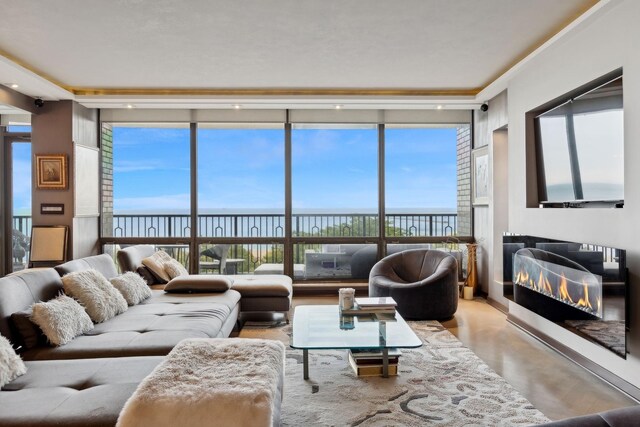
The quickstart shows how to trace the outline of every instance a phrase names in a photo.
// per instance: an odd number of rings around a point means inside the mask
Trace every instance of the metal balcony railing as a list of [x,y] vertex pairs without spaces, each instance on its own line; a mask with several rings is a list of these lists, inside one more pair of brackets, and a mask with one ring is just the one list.
[[[204,214],[198,216],[199,237],[241,237],[245,238],[258,237],[284,237],[285,218],[283,214]],[[293,237],[374,237],[378,235],[378,215],[356,213],[344,214],[320,213],[322,214],[294,214],[292,218]],[[112,237],[190,237],[191,227],[191,219],[189,215],[160,214],[137,214],[133,215],[113,215]],[[386,233],[389,237],[412,236],[451,236],[457,234],[457,214],[415,213],[386,215]]]

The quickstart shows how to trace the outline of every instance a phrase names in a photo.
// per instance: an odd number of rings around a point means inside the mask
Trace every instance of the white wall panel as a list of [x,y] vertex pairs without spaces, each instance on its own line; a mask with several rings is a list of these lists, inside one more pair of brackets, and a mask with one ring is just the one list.
[[[640,2],[633,0],[621,0],[612,2],[531,61],[510,81],[508,91],[509,127],[509,230],[518,233],[616,247],[627,250],[627,261],[630,273],[631,295],[631,329],[628,335],[628,358],[624,360],[609,352],[594,351],[593,344],[578,338],[568,340],[560,329],[546,325],[543,331],[638,387],[640,387],[640,318],[637,314],[640,307],[640,293],[637,286],[640,280],[640,170],[637,166],[640,160],[640,68],[640,28],[637,23],[640,16]],[[624,72],[625,204],[624,209],[543,209],[527,207],[526,196],[525,113],[547,102],[620,67]]]

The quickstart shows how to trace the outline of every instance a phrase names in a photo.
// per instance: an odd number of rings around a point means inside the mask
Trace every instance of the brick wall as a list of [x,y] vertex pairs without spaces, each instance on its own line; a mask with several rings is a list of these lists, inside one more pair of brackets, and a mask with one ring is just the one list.
[[463,236],[472,236],[471,204],[471,125],[464,125],[457,128],[457,189],[458,235]]
[[103,123],[101,130],[102,171],[102,236],[111,236],[113,232],[113,136],[112,125]]

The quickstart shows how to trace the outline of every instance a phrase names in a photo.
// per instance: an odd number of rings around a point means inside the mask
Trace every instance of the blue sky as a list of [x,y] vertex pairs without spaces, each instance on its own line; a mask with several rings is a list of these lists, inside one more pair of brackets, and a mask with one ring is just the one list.
[[12,143],[13,164],[12,168],[13,200],[13,213],[19,215],[31,215],[31,187],[32,183],[31,160],[31,144],[25,143]]
[[[222,209],[233,210],[267,209],[284,212],[284,129],[199,129],[198,134],[198,148],[199,206],[202,211]],[[377,132],[375,128],[351,129],[294,129],[292,137],[293,211],[338,209],[343,210],[375,211],[377,206]],[[189,188],[189,128],[150,128],[116,127],[114,133],[114,203],[116,212],[149,211],[188,211],[190,201]],[[452,128],[386,128],[386,195],[387,209],[456,209],[456,130]],[[31,144],[14,144],[14,214],[29,214],[31,207]]]
[[[202,211],[219,210],[267,209],[284,212],[284,129],[199,129],[198,134],[198,203]],[[328,209],[375,211],[377,204],[377,129],[306,129],[294,129],[292,137],[293,210]],[[187,211],[189,206],[189,128],[143,128],[115,127],[114,132],[114,204],[116,212],[137,211]],[[416,209],[435,208],[456,210],[456,128],[436,128],[424,129],[388,128],[386,132],[386,189],[387,209]]]

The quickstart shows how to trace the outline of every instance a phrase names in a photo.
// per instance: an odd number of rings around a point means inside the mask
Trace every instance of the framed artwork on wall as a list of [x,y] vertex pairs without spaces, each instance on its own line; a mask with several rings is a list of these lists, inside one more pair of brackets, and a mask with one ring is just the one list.
[[488,146],[485,146],[472,151],[472,206],[481,206],[489,204],[489,163]]
[[36,155],[37,189],[56,189],[58,190],[67,188],[67,156],[64,154],[50,154],[46,155]]

